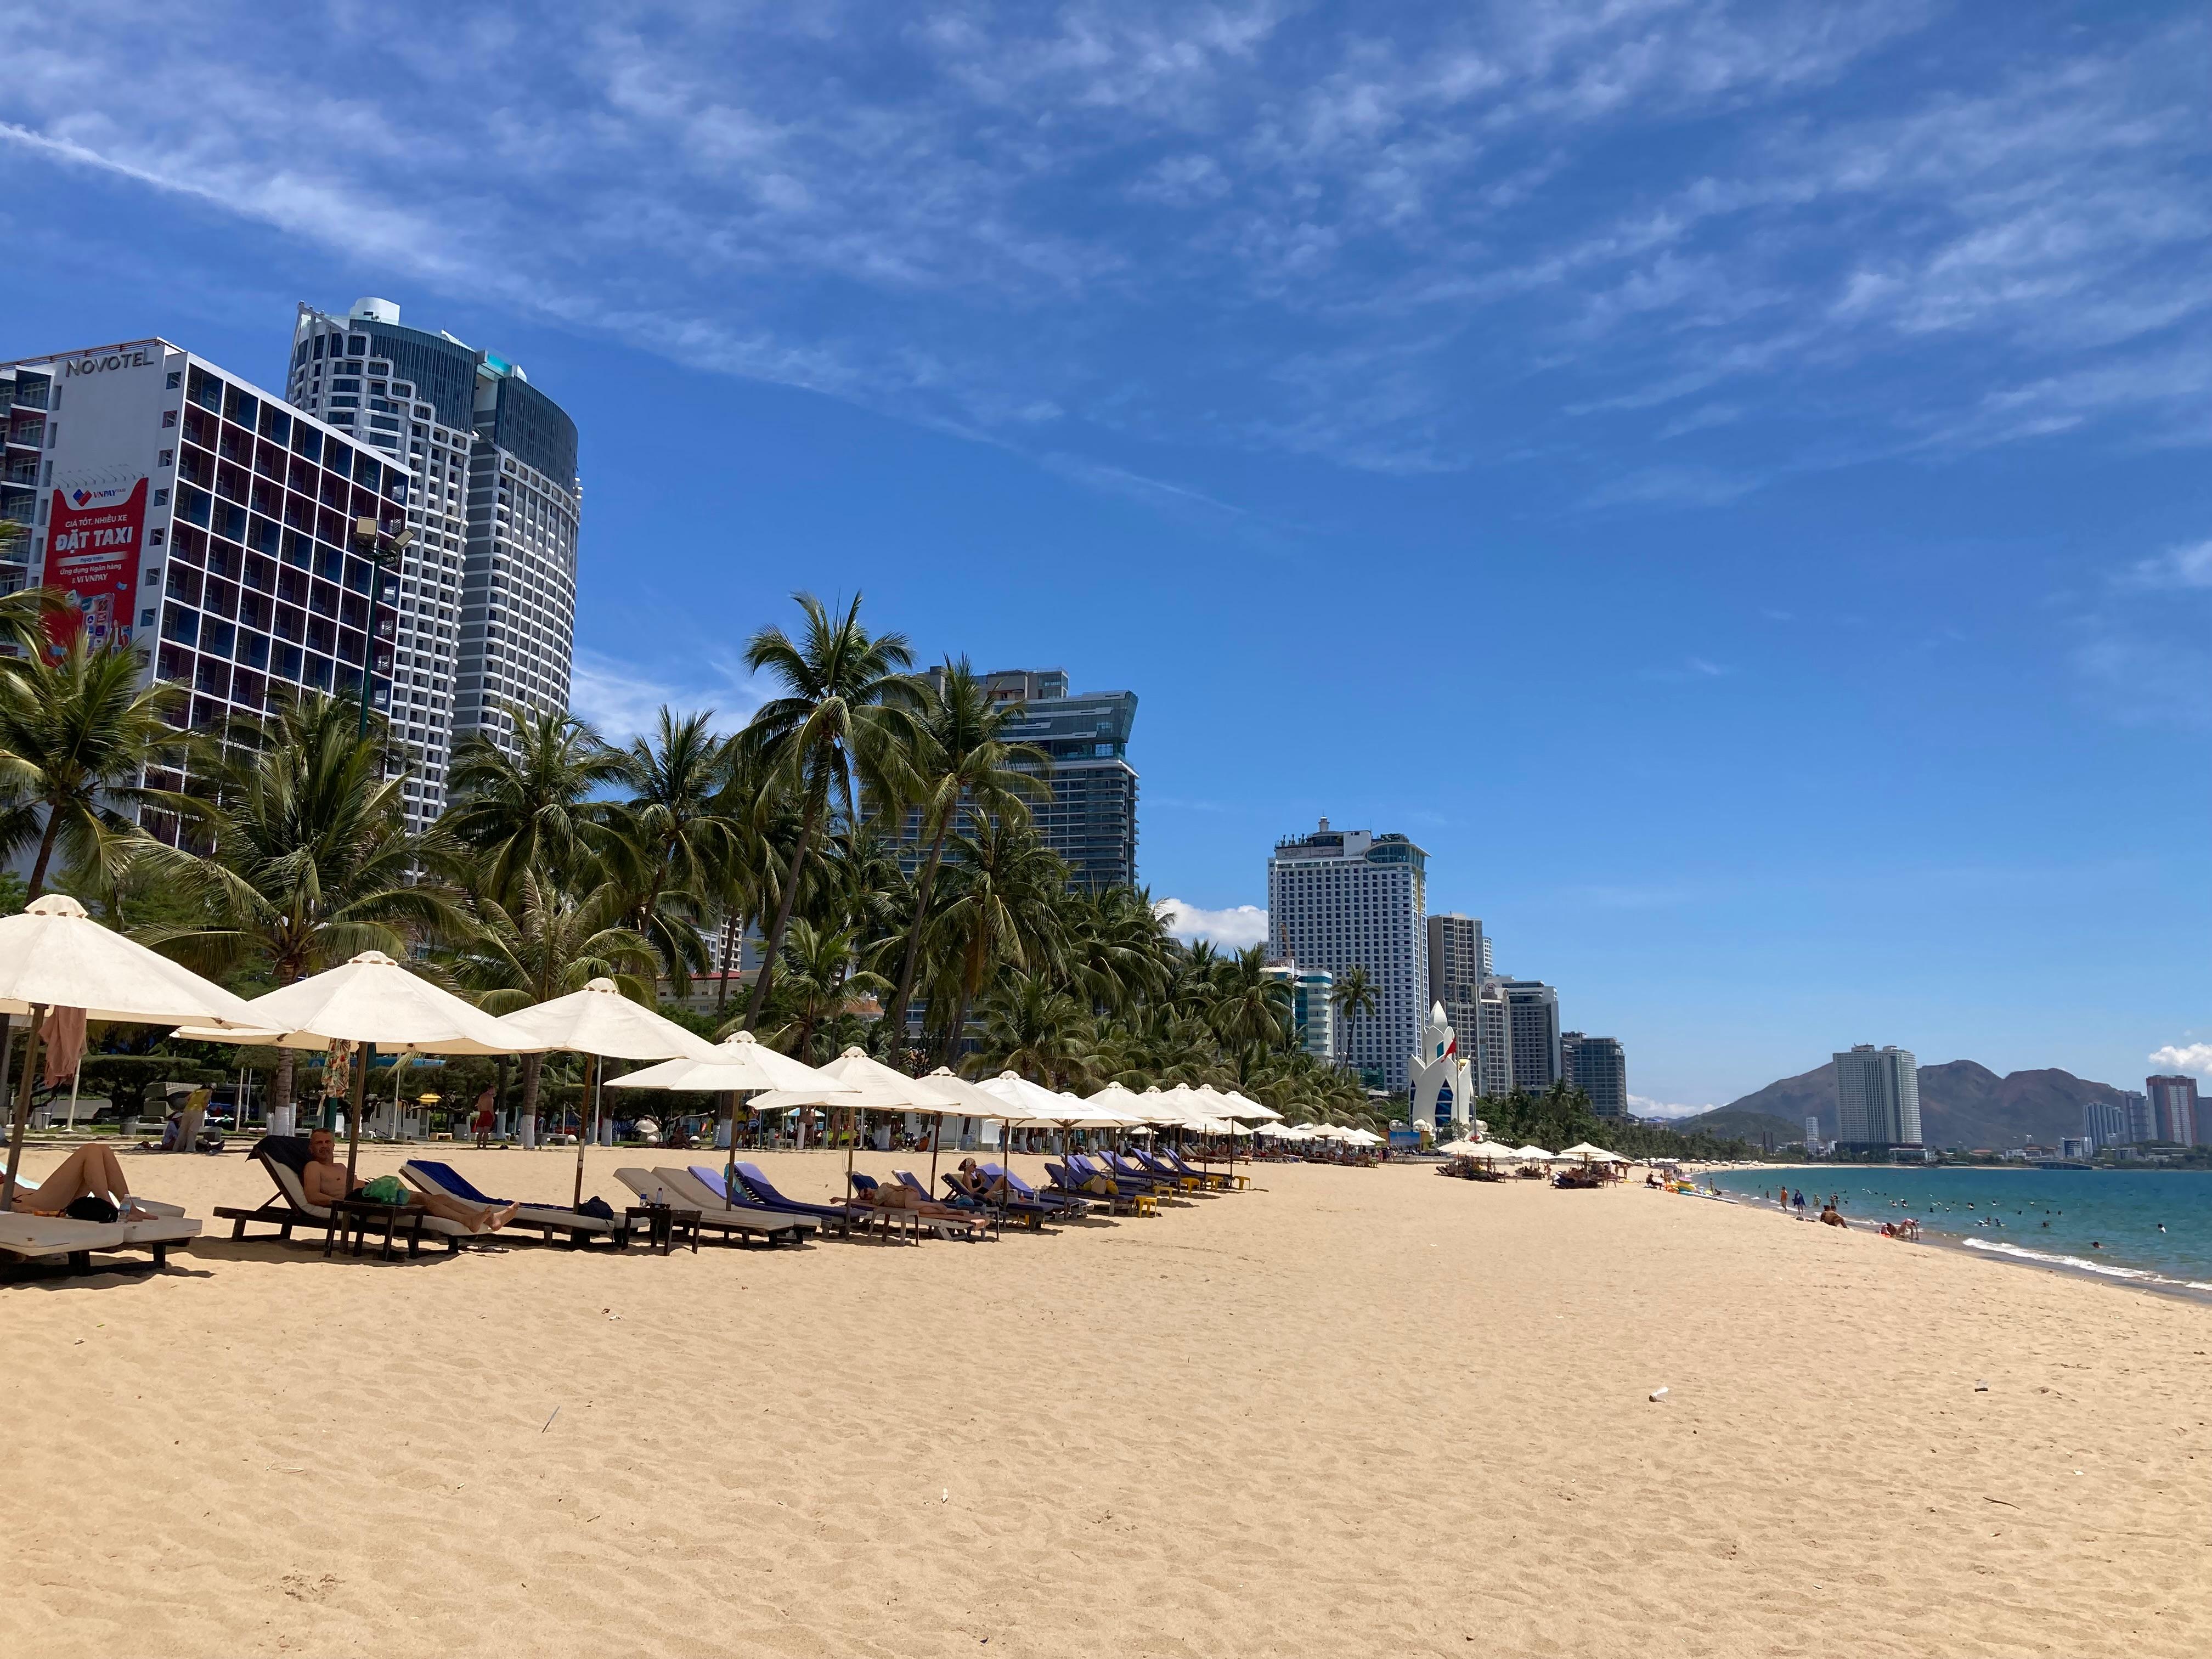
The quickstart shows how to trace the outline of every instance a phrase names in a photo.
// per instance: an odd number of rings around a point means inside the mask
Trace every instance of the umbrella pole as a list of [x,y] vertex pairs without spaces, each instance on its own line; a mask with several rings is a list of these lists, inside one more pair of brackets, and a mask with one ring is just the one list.
[[726,1195],[736,1192],[736,1121],[737,1091],[726,1091],[722,1095],[722,1115],[728,1126],[728,1132],[724,1176],[724,1188]]
[[[0,1184],[0,1212],[14,1211],[18,1174],[25,1139],[41,1036],[47,1011],[33,1004],[29,1034],[26,1048],[21,1085],[16,1095],[10,1126],[9,1158],[3,1184]],[[0,1074],[0,1082],[4,1082],[4,1074]]]
[[347,1168],[347,1187],[349,1194],[356,1182],[362,1118],[367,1101],[368,1069],[374,1054],[374,1043],[363,1042],[358,1045],[355,1057],[357,1069],[354,1082],[349,1114],[349,1152]]
[[[582,1132],[584,1125],[584,1115],[580,1103],[577,1156],[572,1208],[580,1206],[584,1174],[586,1137]],[[599,1056],[587,1054],[585,1057],[586,1076],[584,1081],[584,1097],[591,1097],[599,1064]],[[593,1113],[593,1127],[596,1131],[596,1113]]]
[[81,1083],[82,1060],[81,1056],[72,1079],[72,1089],[66,1127],[69,1132],[73,1133]]

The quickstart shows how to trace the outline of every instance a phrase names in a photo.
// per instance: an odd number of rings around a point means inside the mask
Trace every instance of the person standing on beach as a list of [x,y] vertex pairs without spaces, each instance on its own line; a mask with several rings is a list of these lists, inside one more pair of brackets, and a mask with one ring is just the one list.
[[1794,1198],[1794,1208],[1801,1218],[1807,1206],[1805,1196],[1801,1189],[1796,1189]]
[[473,1124],[476,1145],[478,1149],[487,1149],[489,1146],[495,1124],[495,1091],[492,1085],[487,1084],[477,1099]]

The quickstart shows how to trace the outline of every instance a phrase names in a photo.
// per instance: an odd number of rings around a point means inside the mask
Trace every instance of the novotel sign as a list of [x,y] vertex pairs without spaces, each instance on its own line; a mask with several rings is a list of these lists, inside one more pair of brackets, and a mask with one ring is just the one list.
[[155,362],[152,354],[148,349],[139,348],[64,360],[64,378],[151,366]]

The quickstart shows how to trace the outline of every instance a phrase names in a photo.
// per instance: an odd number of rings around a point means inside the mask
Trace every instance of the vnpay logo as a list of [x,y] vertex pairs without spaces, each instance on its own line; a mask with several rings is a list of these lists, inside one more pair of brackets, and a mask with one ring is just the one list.
[[118,488],[94,491],[80,488],[70,492],[70,499],[73,506],[81,508],[94,502],[124,498],[128,493],[125,489]]

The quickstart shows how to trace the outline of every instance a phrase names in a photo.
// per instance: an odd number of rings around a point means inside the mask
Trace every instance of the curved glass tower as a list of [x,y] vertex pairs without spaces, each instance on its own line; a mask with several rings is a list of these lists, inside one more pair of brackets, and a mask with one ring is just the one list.
[[385,633],[392,647],[392,726],[412,759],[407,796],[410,828],[421,829],[443,811],[453,744],[477,728],[503,743],[512,737],[514,704],[528,710],[566,711],[571,682],[580,497],[575,423],[515,365],[451,337],[401,325],[396,304],[364,298],[343,318],[301,305],[295,324],[289,390],[294,404],[385,453],[413,473],[408,520],[415,535],[400,570],[398,609]]

